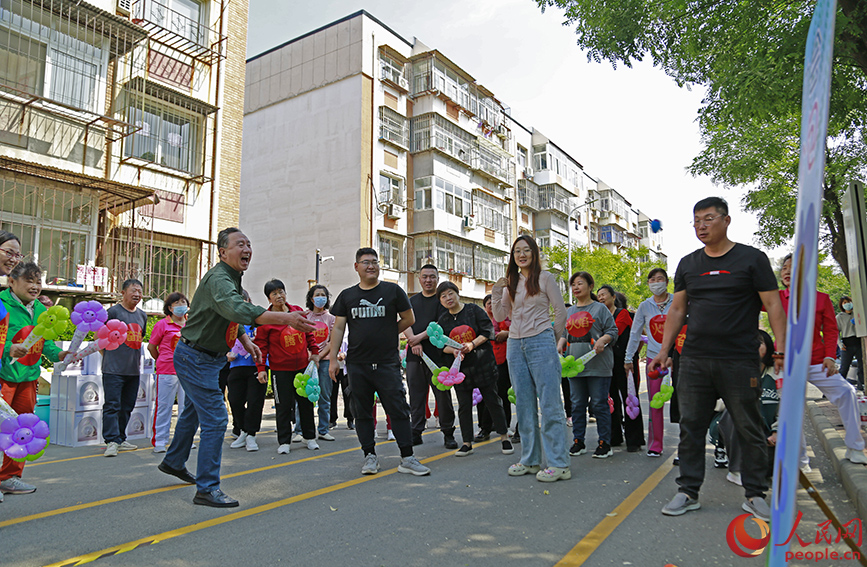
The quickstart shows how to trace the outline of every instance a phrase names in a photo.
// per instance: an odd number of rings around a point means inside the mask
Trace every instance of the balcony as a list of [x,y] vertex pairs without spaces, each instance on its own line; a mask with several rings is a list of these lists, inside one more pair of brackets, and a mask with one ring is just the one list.
[[471,168],[483,175],[501,183],[511,186],[515,186],[514,174],[508,168],[510,156],[507,152],[497,145],[482,136],[477,136],[471,166]]
[[227,37],[219,34],[216,30],[204,24],[170,8],[166,3],[155,0],[136,0],[132,8],[132,21],[149,32],[150,38],[159,43],[176,50],[200,62],[209,65],[225,58],[224,47]]
[[380,130],[379,139],[384,142],[396,146],[403,151],[407,151],[409,146],[409,128],[406,118],[388,107],[380,107],[379,111],[380,125]]
[[522,179],[517,181],[517,185],[518,205],[534,211],[539,211],[539,189],[537,185],[528,179]]

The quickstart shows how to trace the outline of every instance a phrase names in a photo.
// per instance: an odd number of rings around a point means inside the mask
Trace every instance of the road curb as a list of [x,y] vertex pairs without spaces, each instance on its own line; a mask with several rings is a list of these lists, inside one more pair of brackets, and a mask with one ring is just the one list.
[[808,414],[813,426],[841,481],[845,491],[852,500],[859,517],[867,519],[867,466],[852,463],[845,458],[846,446],[843,438],[815,401],[807,401]]

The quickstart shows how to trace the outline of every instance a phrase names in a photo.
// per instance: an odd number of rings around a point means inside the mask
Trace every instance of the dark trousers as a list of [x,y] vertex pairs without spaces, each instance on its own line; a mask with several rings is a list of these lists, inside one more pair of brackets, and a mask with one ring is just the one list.
[[140,377],[136,375],[103,374],[103,384],[105,395],[105,401],[103,407],[103,438],[106,443],[114,442],[120,444],[126,440],[126,430],[130,415],[135,405],[139,387]]
[[301,432],[304,439],[309,440],[316,439],[316,431],[314,417],[314,405],[308,398],[296,395],[294,380],[296,374],[305,370],[304,368],[293,371],[271,371],[272,385],[276,409],[276,415],[278,442],[281,445],[290,443],[292,436],[292,424],[295,412],[295,405],[297,401],[301,426]]
[[407,361],[406,369],[407,385],[409,392],[411,415],[411,430],[413,435],[420,436],[425,428],[426,420],[426,409],[428,405],[428,391],[433,390],[439,412],[440,429],[444,435],[453,435],[454,431],[455,415],[454,408],[450,391],[441,391],[432,385],[431,381],[432,373],[425,363],[421,361]]
[[[504,415],[505,424],[507,429],[511,422],[511,404],[508,400],[508,390],[511,386],[508,368],[508,363],[498,364],[498,379],[496,391],[501,403]],[[479,418],[479,426],[481,431],[490,432],[494,430],[492,416],[486,400],[483,394],[483,400],[476,406]],[[463,436],[463,424],[461,424],[462,431]]]
[[[472,403],[473,389],[455,389],[458,402],[458,415],[463,443],[471,445],[474,437],[473,416],[473,407]],[[480,392],[492,419],[492,429],[501,435],[508,433],[501,400],[497,393],[497,384],[492,383],[484,387],[479,388]]]
[[[627,447],[639,447],[645,444],[643,425],[643,418],[639,408],[639,414],[635,419],[631,419],[626,413],[626,402],[628,394],[627,376],[622,360],[615,359],[613,376],[609,390],[609,394],[614,402],[614,410],[611,414],[612,425],[611,434],[611,446],[617,446],[623,444],[625,432],[625,439]],[[639,376],[633,372],[633,378],[636,394],[639,388]]]
[[759,360],[694,358],[683,355],[680,359],[679,378],[677,387],[680,405],[680,440],[678,449],[680,475],[676,480],[680,491],[693,498],[697,498],[705,476],[706,440],[709,425],[715,414],[714,407],[718,398],[722,398],[730,414],[742,455],[742,481],[746,497],[763,496],[766,490],[765,472],[767,464],[767,445],[760,405],[761,387],[761,377]]
[[561,379],[561,389],[563,394],[564,404],[565,413],[567,418],[572,418],[571,387],[569,378],[563,377]]
[[374,407],[374,394],[378,395],[380,401],[386,413],[391,418],[392,430],[402,457],[411,456],[413,452],[412,445],[412,434],[410,426],[410,410],[400,372],[399,362],[374,364],[359,364],[347,363],[351,396],[352,411],[356,422],[356,433],[364,454],[375,454],[374,423],[373,413]]
[[[717,446],[721,445],[725,448],[728,459],[728,471],[739,473],[743,470],[743,458],[742,453],[731,416],[726,409],[721,415],[718,426],[719,431],[718,436],[723,442]],[[775,447],[767,446],[768,460],[765,470],[765,477],[773,477],[773,468]]]
[[353,417],[351,411],[351,406],[348,387],[348,379],[347,375],[343,370],[339,370],[336,375],[337,380],[333,385],[330,412],[330,422],[336,423],[338,416],[337,399],[338,401],[338,388],[342,390],[344,408],[343,417],[349,422],[353,422]]
[[233,415],[233,421],[238,424],[239,429],[249,435],[255,435],[260,429],[267,384],[261,384],[257,378],[257,368],[253,366],[239,366],[230,369],[227,379],[228,399]]
[[842,376],[848,380],[848,373],[853,359],[857,357],[857,380],[858,388],[863,390],[865,386],[864,377],[864,359],[862,351],[861,339],[857,337],[846,337],[841,340],[847,349],[841,351],[841,363],[840,372]]

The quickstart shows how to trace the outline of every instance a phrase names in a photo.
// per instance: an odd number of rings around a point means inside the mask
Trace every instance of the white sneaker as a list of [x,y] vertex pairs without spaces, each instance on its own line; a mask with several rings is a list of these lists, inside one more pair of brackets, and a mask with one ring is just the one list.
[[279,454],[289,454],[290,452],[290,444],[282,444],[278,447],[277,452]]
[[165,445],[155,445],[153,449],[153,453],[165,453],[167,449]]
[[118,455],[119,444],[114,442],[109,442],[104,453],[104,457],[114,457]]
[[300,443],[304,441],[304,440],[303,436],[299,433],[295,433],[292,438],[292,442],[295,443]]
[[379,430],[375,430],[374,433],[374,438],[377,439],[381,439],[382,437],[382,435],[380,431]]
[[853,463],[860,464],[867,464],[867,458],[863,450],[859,450],[848,448],[846,452],[846,459]]
[[246,450],[250,452],[258,451],[259,449],[256,439],[256,435],[248,435],[245,440]]
[[742,485],[741,473],[737,472],[728,472],[726,476],[726,480],[730,482],[739,486],[743,486]]
[[800,469],[804,474],[808,474],[812,472],[812,469],[808,462],[807,464],[804,464],[799,467]]
[[387,440],[395,440],[395,437],[392,431],[393,430],[388,430],[387,433]]
[[236,449],[241,448],[246,446],[246,440],[248,436],[246,432],[242,432],[237,439],[230,444],[230,448]]
[[191,448],[192,449],[197,449],[197,447],[196,443],[192,443]]
[[122,451],[137,450],[138,448],[137,446],[130,443],[126,441],[124,441],[117,447]]
[[336,440],[330,433],[327,433],[323,434],[319,434],[318,437],[319,439],[327,441],[334,441]]
[[320,448],[316,440],[311,439],[306,441],[307,445],[308,450],[319,450]]

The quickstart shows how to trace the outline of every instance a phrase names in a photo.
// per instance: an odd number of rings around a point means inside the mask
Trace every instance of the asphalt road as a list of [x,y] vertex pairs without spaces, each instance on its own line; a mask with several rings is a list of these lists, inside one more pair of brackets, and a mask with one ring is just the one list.
[[[294,443],[290,455],[278,455],[273,419],[266,401],[266,419],[259,437],[260,451],[252,453],[223,446],[223,489],[242,503],[239,508],[219,510],[192,505],[194,487],[179,484],[155,468],[162,458],[147,447],[109,459],[102,457],[102,447],[68,448],[51,446],[42,459],[26,466],[24,479],[39,486],[34,495],[7,495],[0,507],[0,563],[5,567],[78,564],[91,559],[95,566],[188,566],[243,565],[398,566],[619,565],[685,567],[703,565],[758,566],[764,559],[737,557],[726,544],[726,527],[741,512],[742,489],[725,480],[726,469],[713,469],[711,451],[708,447],[707,476],[701,497],[702,509],[674,519],[660,515],[660,509],[676,493],[676,469],[671,463],[677,426],[667,425],[666,454],[658,460],[616,448],[612,459],[592,459],[589,454],[572,458],[573,479],[546,484],[529,477],[507,477],[506,470],[519,457],[501,455],[497,441],[475,445],[475,454],[459,459],[443,448],[441,434],[427,431],[415,454],[433,470],[427,478],[395,473],[399,456],[394,442],[382,442],[377,448],[384,471],[375,476],[360,476],[362,457],[355,435],[340,419],[334,442],[320,441],[322,449],[314,452]],[[844,523],[856,515],[808,425],[808,444],[816,450],[811,479]],[[815,538],[817,525],[826,519],[802,489],[798,496],[804,516],[796,533],[806,540]],[[855,560],[791,563],[791,565],[856,565]],[[588,427],[588,447],[595,443],[595,426]],[[758,537],[758,529],[749,521],[748,531]],[[830,547],[842,552],[847,549],[839,543]]]

